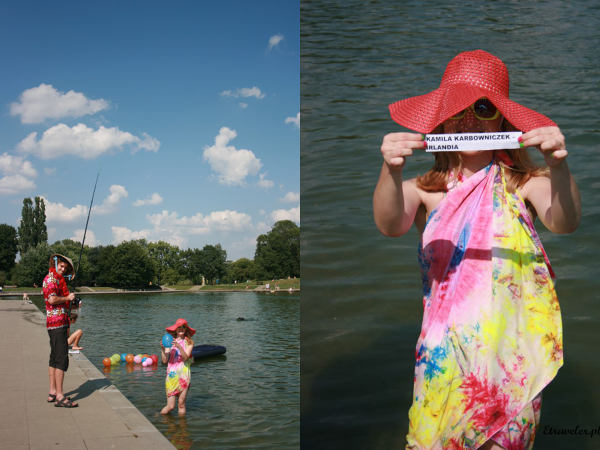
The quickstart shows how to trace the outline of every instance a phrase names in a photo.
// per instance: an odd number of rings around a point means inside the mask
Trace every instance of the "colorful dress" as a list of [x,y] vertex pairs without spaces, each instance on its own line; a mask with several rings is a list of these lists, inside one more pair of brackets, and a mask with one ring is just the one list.
[[424,291],[424,315],[422,329],[417,345],[413,404],[409,412],[409,431],[406,449],[417,450],[476,449],[491,438],[509,450],[531,450],[539,419],[542,389],[552,380],[563,363],[561,315],[554,287],[554,274],[521,196],[507,191],[503,167],[498,163],[513,164],[504,151],[496,152],[492,164],[450,187],[447,194],[430,216],[422,236],[419,252]]
[[[186,361],[183,361],[179,349],[175,347],[172,347],[169,353],[169,358],[167,367],[166,386],[166,395],[169,397],[178,395],[186,389],[191,383],[191,375],[190,366],[193,361],[193,357],[188,358]],[[173,339],[180,344],[182,348],[186,347],[185,339]]]

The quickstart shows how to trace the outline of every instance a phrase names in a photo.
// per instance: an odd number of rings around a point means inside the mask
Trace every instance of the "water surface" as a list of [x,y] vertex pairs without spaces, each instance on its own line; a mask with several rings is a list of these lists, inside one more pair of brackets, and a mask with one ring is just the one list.
[[[299,294],[220,293],[140,294],[83,296],[82,314],[73,329],[80,327],[84,332],[82,342],[83,352],[140,411],[178,448],[209,449],[255,448],[260,449],[297,449],[299,445]],[[166,327],[172,325],[181,316],[198,332],[193,337],[195,344],[212,344],[226,346],[227,354],[199,360],[192,365],[190,390],[187,399],[187,415],[181,420],[174,410],[169,417],[158,414],[166,404],[165,385],[166,365],[146,367],[122,363],[105,370],[101,360],[116,353],[155,353],[160,357],[160,342]],[[38,307],[43,308],[43,298],[37,297],[32,300]]]

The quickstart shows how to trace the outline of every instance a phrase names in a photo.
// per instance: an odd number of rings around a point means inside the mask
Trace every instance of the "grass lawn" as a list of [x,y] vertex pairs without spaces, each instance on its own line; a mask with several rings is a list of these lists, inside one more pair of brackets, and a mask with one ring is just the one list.
[[[267,283],[270,283],[270,288],[271,290],[275,289],[275,284],[276,282],[280,290],[287,290],[290,286],[294,289],[300,289],[300,279],[291,279],[289,280],[286,279],[282,280],[276,280],[275,282],[270,280],[262,281],[261,284],[254,284],[257,282],[250,282],[248,290],[253,290],[259,286],[263,286]],[[229,284],[211,285],[207,285],[201,288],[201,290],[245,290],[246,283],[239,283],[235,284]]]

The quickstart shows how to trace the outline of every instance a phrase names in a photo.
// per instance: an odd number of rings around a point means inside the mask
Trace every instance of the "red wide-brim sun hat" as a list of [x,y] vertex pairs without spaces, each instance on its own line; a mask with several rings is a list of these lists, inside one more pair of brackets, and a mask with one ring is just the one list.
[[187,322],[188,321],[182,318],[179,318],[174,325],[171,326],[166,328],[166,330],[173,333],[181,326],[185,325],[187,329],[186,334],[189,334],[190,337],[194,335],[197,331],[191,327]]
[[516,129],[525,133],[535,128],[557,126],[550,118],[523,106],[509,99],[509,75],[505,64],[498,58],[482,50],[477,50],[461,53],[452,59],[447,66],[439,88],[427,94],[402,100],[388,106],[393,120],[406,128],[422,133],[429,133],[445,121],[468,107],[482,97],[486,97],[499,109],[501,113]]

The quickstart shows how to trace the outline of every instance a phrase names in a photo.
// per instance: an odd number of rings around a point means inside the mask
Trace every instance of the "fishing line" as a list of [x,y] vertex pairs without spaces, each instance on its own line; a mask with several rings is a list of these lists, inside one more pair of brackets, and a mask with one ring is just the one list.
[[82,243],[78,262],[76,271],[72,281],[73,281],[72,287],[73,289],[73,293],[75,293],[78,272],[79,272],[82,255],[83,252],[85,239],[87,231],[93,203],[94,198],[98,180],[101,168],[101,165],[100,165],[95,184],[88,213],[84,234],[82,239]]

